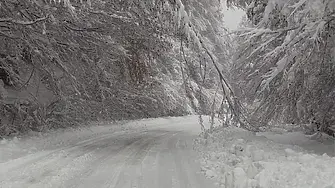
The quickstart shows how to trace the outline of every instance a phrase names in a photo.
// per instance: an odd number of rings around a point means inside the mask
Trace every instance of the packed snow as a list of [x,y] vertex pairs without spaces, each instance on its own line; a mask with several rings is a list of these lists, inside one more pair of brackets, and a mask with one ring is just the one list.
[[[277,132],[270,132],[254,133],[235,127],[218,127],[209,133],[204,134],[196,140],[195,147],[199,152],[201,156],[202,171],[207,177],[215,180],[221,187],[230,188],[335,188],[335,158],[333,157],[335,148],[334,141],[329,137],[327,146],[319,141],[313,140],[299,132],[289,132],[277,130]],[[328,152],[331,156],[325,152]]]
[[[29,187],[128,187],[132,187],[201,188],[205,187],[210,188],[222,187],[227,188],[335,188],[335,174],[334,139],[325,137],[321,140],[306,136],[293,127],[278,127],[258,133],[254,133],[235,127],[221,127],[219,121],[214,121],[214,129],[201,133],[198,116],[186,116],[188,117],[148,119],[115,123],[98,124],[80,129],[69,129],[59,130],[47,133],[31,133],[23,137],[18,136],[10,139],[4,139],[0,141],[0,188]],[[209,117],[203,117],[203,123],[208,130],[212,122]]]
[[62,187],[67,188],[76,187],[85,188],[98,187],[127,188],[134,187],[157,188],[216,188],[213,182],[200,173],[200,164],[195,162],[197,157],[196,153],[192,148],[193,141],[201,131],[197,116],[149,119],[126,122],[122,124],[114,124],[98,125],[78,130],[59,130],[52,133],[38,134],[33,132],[29,136],[3,140],[0,146],[1,159],[0,166],[0,188],[21,188],[26,187],[35,188]]
[[88,126],[83,127],[79,128],[72,128],[60,129],[47,132],[44,133],[40,132],[34,132],[32,131],[25,135],[16,136],[11,138],[6,138],[0,139],[0,164],[4,162],[18,158],[41,151],[47,150],[54,149],[71,145],[80,141],[85,140],[99,136],[105,134],[109,132],[117,132],[127,130],[132,127],[137,126],[141,128],[142,125],[136,122],[130,123],[126,121],[121,121],[117,123],[113,122],[96,123],[92,123]]

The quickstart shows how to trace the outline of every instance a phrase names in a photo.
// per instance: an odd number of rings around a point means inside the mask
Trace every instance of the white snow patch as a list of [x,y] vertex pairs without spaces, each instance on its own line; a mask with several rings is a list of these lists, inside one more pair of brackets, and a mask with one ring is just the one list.
[[201,163],[204,169],[208,169],[205,174],[209,178],[213,179],[219,183],[222,187],[229,188],[335,188],[335,157],[331,157],[327,154],[319,155],[313,153],[309,153],[305,148],[307,144],[313,143],[312,147],[321,147],[323,143],[310,140],[301,133],[293,132],[270,133],[270,132],[257,134],[235,127],[222,128],[217,128],[205,138],[200,137],[195,140],[195,147],[201,157]]
[[[171,129],[171,127],[175,127],[181,122],[190,126],[185,126],[191,134],[192,133],[199,134],[201,131],[199,123],[199,117],[195,115],[183,117],[176,117],[152,118],[132,121],[108,122],[92,123],[88,126],[74,129],[69,128],[67,129],[61,129],[44,133],[31,132],[24,136],[4,139],[0,139],[0,164],[34,154],[38,152],[47,152],[52,150],[77,144],[87,140],[108,134],[113,134],[117,132],[131,131],[135,129],[139,131],[145,131],[150,127],[152,128],[159,127],[163,129]],[[209,116],[203,116],[203,123],[206,128],[210,127],[211,122]],[[214,121],[214,127],[219,125],[220,121]]]
[[112,123],[113,122],[96,123],[92,123],[91,126],[84,127],[73,129],[74,128],[62,129],[51,131],[46,133],[34,132],[30,132],[24,136],[4,139],[0,140],[0,164],[8,161],[16,159],[33,154],[37,152],[50,150],[71,145],[78,142],[92,138],[96,136],[115,132],[119,131],[128,130],[130,127],[141,126],[135,123],[130,124],[125,121],[124,122]]

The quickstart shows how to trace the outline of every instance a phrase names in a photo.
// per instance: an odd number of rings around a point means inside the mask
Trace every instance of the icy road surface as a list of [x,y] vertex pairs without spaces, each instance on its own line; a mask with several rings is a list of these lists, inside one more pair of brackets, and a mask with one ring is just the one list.
[[0,163],[0,188],[40,188],[57,187],[69,188],[73,187],[88,188],[203,188],[214,188],[214,185],[200,173],[200,167],[196,161],[196,155],[193,149],[193,140],[200,132],[200,126],[197,122],[197,117],[192,117],[172,118],[164,118],[149,120],[142,120],[137,123],[138,127],[134,125],[122,130],[107,129],[98,133],[92,132],[92,136],[84,135],[85,139],[80,139],[80,133],[75,133],[78,138],[74,139],[72,133],[69,133],[64,136],[58,136],[58,139],[64,139],[65,144],[56,147],[52,147],[53,142],[57,139],[51,140],[46,149],[12,159],[8,159],[4,162]]

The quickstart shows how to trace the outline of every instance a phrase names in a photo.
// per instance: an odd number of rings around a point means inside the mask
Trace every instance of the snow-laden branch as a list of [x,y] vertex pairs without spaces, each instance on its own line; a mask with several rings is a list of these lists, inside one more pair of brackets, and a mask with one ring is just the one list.
[[307,25],[307,24],[303,23],[305,24],[298,25],[300,26],[289,27],[281,29],[274,30],[261,28],[247,28],[239,30],[237,31],[240,32],[244,32],[244,33],[239,35],[239,37],[249,36],[254,37],[263,36],[261,35],[268,34],[274,34],[283,33],[298,29]]
[[12,39],[20,39],[18,37],[8,34],[5,33],[0,31],[0,36],[2,36]]
[[187,39],[193,42],[194,46],[200,49],[201,51],[204,50],[205,54],[207,54],[210,59],[212,64],[214,68],[218,74],[220,83],[225,100],[228,104],[231,111],[232,116],[234,116],[240,125],[245,128],[251,130],[255,130],[243,112],[244,107],[242,105],[237,99],[231,86],[227,79],[223,74],[222,70],[220,69],[218,64],[214,55],[208,47],[204,39],[200,33],[195,25],[191,21],[190,15],[186,12],[185,8],[181,0],[177,0],[176,3],[177,9],[177,13],[176,15],[178,26],[182,31],[182,35],[186,36]]
[[12,18],[0,18],[0,22],[7,22],[15,24],[24,25],[32,25],[39,22],[46,20],[49,16],[49,14],[44,17],[36,19],[32,21],[28,21],[16,20]]
[[64,24],[66,28],[67,28],[73,31],[82,32],[101,32],[101,28],[97,27],[81,28],[75,28],[70,26],[66,24]]
[[123,15],[118,15],[115,13],[111,13],[100,10],[90,10],[89,12],[93,14],[98,14],[110,17],[115,19],[126,20],[130,20],[132,19],[131,17],[121,16]]
[[308,26],[311,28],[316,25],[319,27],[315,29],[318,30],[319,30],[321,26],[329,23],[335,20],[335,13],[333,13],[321,19],[319,19],[315,21],[311,21],[302,23],[296,26],[289,27],[273,30],[272,30],[268,28],[243,28],[239,30],[238,30],[234,33],[241,33],[243,34],[239,34],[239,37],[249,36],[252,37],[256,37],[261,36],[267,34],[273,34],[284,33],[295,30],[303,28],[307,26]]

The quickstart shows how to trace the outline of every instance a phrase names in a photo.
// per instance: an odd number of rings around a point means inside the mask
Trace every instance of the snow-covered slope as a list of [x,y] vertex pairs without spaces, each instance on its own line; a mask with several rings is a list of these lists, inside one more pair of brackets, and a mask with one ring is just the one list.
[[[227,128],[217,128],[211,133],[206,136],[206,138],[202,137],[196,140],[196,148],[201,155],[202,170],[207,177],[215,179],[222,187],[229,188],[335,188],[335,158],[331,157],[326,154],[320,155],[311,152],[312,147],[317,148],[324,144],[314,142],[297,133],[281,133],[280,135],[272,133],[255,134],[235,127],[229,127]],[[309,143],[313,143],[308,151],[299,146],[305,146]],[[318,154],[322,151],[318,149]]]

